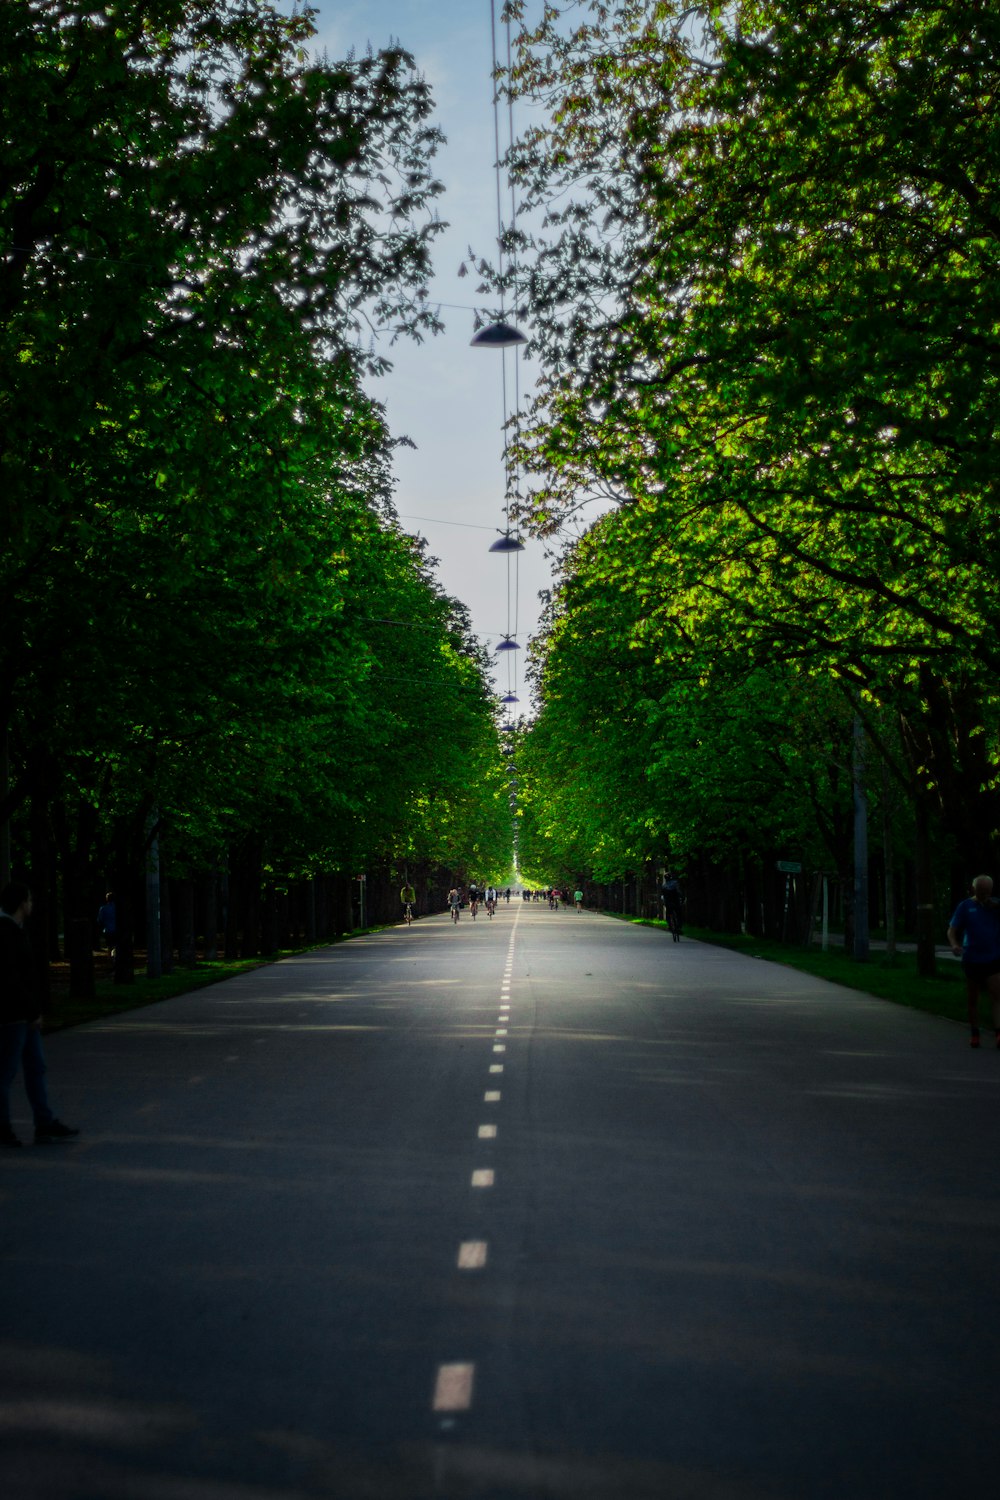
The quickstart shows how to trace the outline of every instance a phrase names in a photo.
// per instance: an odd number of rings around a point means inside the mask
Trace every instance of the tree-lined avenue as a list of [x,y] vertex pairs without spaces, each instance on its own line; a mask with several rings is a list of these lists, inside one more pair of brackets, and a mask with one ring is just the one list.
[[730,953],[590,914],[511,902],[492,920],[432,918],[283,962],[189,996],[49,1038],[53,1093],[66,1117],[84,1126],[80,1144],[11,1153],[2,1183],[4,1468],[19,1499],[289,1500],[293,1497],[650,1497],[953,1496],[977,1493],[992,1464],[987,1394],[1000,1372],[998,1316],[988,1276],[1000,1208],[993,1176],[1000,1056],[970,1052],[958,1027]]

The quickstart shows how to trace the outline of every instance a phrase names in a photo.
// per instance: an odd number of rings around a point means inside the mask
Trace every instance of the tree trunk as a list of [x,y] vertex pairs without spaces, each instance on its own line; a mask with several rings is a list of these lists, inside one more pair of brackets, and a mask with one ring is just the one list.
[[277,935],[278,925],[277,898],[274,884],[269,881],[264,889],[261,907],[261,952],[263,956],[272,957],[278,950],[278,940]]
[[75,918],[69,923],[67,938],[68,955],[70,967],[69,994],[71,999],[92,1000],[95,996],[95,974],[93,952],[93,930],[91,920],[84,918]]
[[895,864],[892,842],[891,815],[891,791],[888,767],[883,760],[882,769],[883,791],[883,862],[886,942],[886,954],[889,959],[895,957],[896,949]]
[[172,975],[174,971],[174,932],[173,909],[174,882],[168,879],[163,879],[161,874],[161,908],[160,937],[161,971],[163,975]]
[[931,811],[928,794],[917,783],[914,793],[915,834],[914,848],[917,904],[916,912],[917,968],[923,977],[934,977],[936,973],[933,866],[931,848]]
[[177,905],[177,933],[178,953],[180,964],[185,967],[195,967],[197,963],[197,950],[195,924],[195,889],[193,879],[184,879],[176,882],[174,887]]
[[132,984],[135,978],[134,937],[134,904],[133,884],[137,877],[129,858],[130,843],[123,825],[119,822],[114,839],[113,887],[115,892],[116,922],[114,971],[114,984]]
[[854,718],[853,743],[854,864],[854,916],[852,953],[856,961],[867,962],[870,955],[869,922],[868,814],[865,781],[865,745],[864,730],[860,715]]
[[200,883],[200,894],[201,916],[204,938],[204,954],[206,962],[215,962],[218,956],[218,884],[215,876],[203,877]]
[[158,819],[155,811],[150,815],[149,840],[146,857],[146,978],[156,979],[162,976],[161,919],[161,880],[159,842],[155,827]]

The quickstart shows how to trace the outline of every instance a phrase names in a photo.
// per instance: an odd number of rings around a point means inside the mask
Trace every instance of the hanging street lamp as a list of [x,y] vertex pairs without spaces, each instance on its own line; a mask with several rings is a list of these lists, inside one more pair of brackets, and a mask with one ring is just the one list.
[[502,320],[483,328],[476,333],[470,341],[472,347],[505,348],[526,344],[529,340],[522,332],[512,325]]

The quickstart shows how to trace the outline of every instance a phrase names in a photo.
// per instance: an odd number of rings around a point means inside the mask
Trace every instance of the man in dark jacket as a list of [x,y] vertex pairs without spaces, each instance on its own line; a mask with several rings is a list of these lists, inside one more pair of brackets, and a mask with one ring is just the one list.
[[42,1046],[34,964],[24,922],[31,912],[32,900],[28,887],[13,881],[0,890],[0,1146],[18,1147],[22,1144],[12,1128],[10,1113],[10,1090],[19,1069],[23,1067],[25,1087],[34,1117],[36,1144],[72,1139],[80,1133],[57,1120],[48,1102],[45,1084],[46,1065]]

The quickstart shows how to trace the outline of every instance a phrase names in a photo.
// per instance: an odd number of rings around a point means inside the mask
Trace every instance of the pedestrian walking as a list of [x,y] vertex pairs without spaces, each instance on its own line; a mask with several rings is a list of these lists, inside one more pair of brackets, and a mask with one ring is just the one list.
[[99,929],[107,945],[108,954],[114,955],[116,939],[116,905],[113,891],[108,891],[105,896],[105,900],[99,909],[97,919]]
[[34,1118],[34,1137],[36,1144],[64,1141],[75,1137],[80,1133],[57,1119],[48,1101],[45,1079],[46,1067],[40,1029],[41,1021],[33,956],[24,924],[31,913],[32,901],[29,887],[12,881],[0,891],[0,1145],[14,1147],[23,1145],[11,1126],[10,1091],[19,1069],[23,1070],[25,1088]]
[[979,1012],[979,995],[986,990],[992,1003],[992,1016],[996,1037],[996,1045],[1000,1049],[1000,903],[993,898],[993,879],[981,874],[972,883],[972,896],[960,902],[952,916],[947,932],[947,938],[954,954],[961,958],[966,986],[971,1047],[980,1047]]

